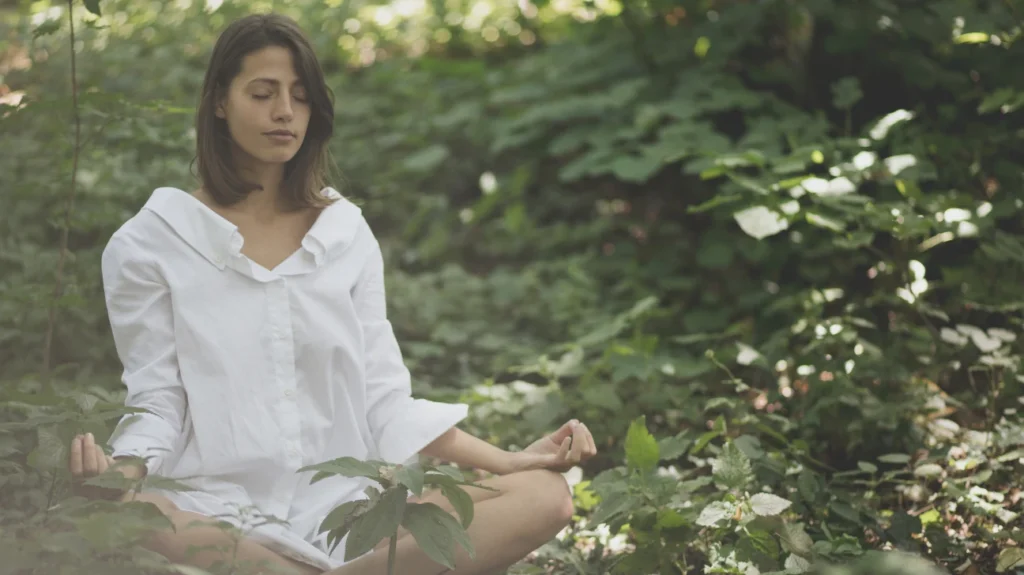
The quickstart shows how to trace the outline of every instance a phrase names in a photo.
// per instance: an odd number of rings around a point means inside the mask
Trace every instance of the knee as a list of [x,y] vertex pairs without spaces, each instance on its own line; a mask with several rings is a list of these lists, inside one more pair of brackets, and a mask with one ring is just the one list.
[[549,522],[559,530],[569,524],[575,513],[572,491],[562,474],[548,470],[537,470],[533,479],[536,484],[535,492],[538,496],[538,501],[543,507],[545,522]]

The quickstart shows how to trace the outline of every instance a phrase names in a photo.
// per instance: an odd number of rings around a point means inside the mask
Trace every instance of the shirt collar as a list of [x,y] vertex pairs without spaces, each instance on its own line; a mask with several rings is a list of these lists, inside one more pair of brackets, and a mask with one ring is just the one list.
[[[220,269],[224,269],[229,258],[240,255],[243,239],[236,226],[187,192],[176,188],[162,187],[155,190],[143,208],[154,213],[169,225],[185,242]],[[324,195],[335,201],[322,211],[302,242],[302,247],[311,253],[319,266],[332,251],[342,250],[352,242],[358,229],[358,221],[361,216],[361,209],[334,189],[329,187],[321,191]]]

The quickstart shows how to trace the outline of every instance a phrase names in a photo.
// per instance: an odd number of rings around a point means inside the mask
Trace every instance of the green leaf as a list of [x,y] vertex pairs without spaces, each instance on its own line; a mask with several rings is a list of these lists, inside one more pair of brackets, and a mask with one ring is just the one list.
[[932,523],[939,523],[941,520],[941,515],[937,509],[931,509],[918,516],[923,526],[926,526]]
[[911,456],[906,454],[900,453],[890,453],[878,457],[878,460],[885,463],[896,464],[902,464],[909,463],[911,459]]
[[594,525],[606,523],[624,513],[627,513],[640,503],[635,497],[626,492],[615,492],[603,497],[595,512],[590,518],[589,523]]
[[869,462],[863,461],[858,461],[857,463],[859,470],[869,473],[874,473],[878,471],[878,467],[873,464]]
[[407,505],[408,489],[403,486],[397,486],[386,490],[379,501],[370,509],[358,517],[353,523],[346,545],[345,560],[350,561],[370,551],[381,541],[396,534]]
[[614,159],[611,165],[612,173],[619,179],[625,182],[637,183],[641,183],[645,182],[658,172],[662,165],[662,159],[653,155],[634,156],[630,155],[622,155]]
[[986,114],[998,110],[1012,101],[1017,94],[1013,88],[1006,87],[999,89],[995,92],[985,97],[983,101],[979,104],[977,111],[980,114]]
[[851,108],[864,97],[861,89],[859,80],[855,77],[845,77],[832,84],[833,99],[833,103],[837,109],[846,110]]
[[712,470],[715,481],[725,488],[733,490],[740,491],[747,487],[753,478],[752,467],[749,458],[736,446],[731,442],[724,447],[720,456],[712,461]]
[[911,541],[913,535],[918,534],[922,531],[923,527],[920,517],[912,516],[903,511],[898,511],[893,515],[888,532],[898,541],[903,542],[907,542]]
[[766,454],[761,445],[760,439],[754,436],[748,435],[743,435],[733,439],[733,444],[751,460],[757,460],[762,458]]
[[640,417],[632,422],[627,433],[625,444],[627,463],[630,468],[642,471],[648,471],[654,468],[659,460],[659,444],[646,428],[645,417]]
[[321,523],[318,532],[321,533],[341,528],[347,524],[351,524],[358,516],[368,508],[369,504],[368,500],[356,500],[344,503],[338,506],[329,513]]
[[727,177],[733,182],[743,188],[761,195],[769,195],[771,190],[755,180],[739,174],[731,172],[726,172]]
[[780,533],[780,539],[783,547],[788,551],[797,555],[806,556],[811,553],[813,542],[811,538],[806,532],[802,524],[785,523]]
[[468,535],[460,524],[452,516],[436,505],[431,503],[421,504],[409,504],[402,525],[410,532],[421,549],[433,560],[449,569],[455,570],[454,554],[456,542],[465,549],[471,558],[476,556]]
[[810,224],[835,231],[843,231],[846,227],[840,222],[826,217],[814,212],[808,211],[805,214],[806,219]]
[[931,478],[940,476],[943,472],[943,468],[939,465],[934,463],[923,463],[915,468],[913,472],[915,476],[926,478]]
[[29,465],[41,470],[53,470],[65,468],[67,464],[67,449],[64,442],[59,437],[54,427],[47,425],[36,428],[37,440],[37,448],[30,453],[28,460]]
[[457,468],[450,465],[443,465],[431,469],[430,474],[438,473],[459,481],[465,481],[465,475]]
[[617,388],[613,383],[607,382],[598,382],[582,388],[580,392],[583,400],[586,402],[586,405],[604,409],[614,413],[619,410],[624,406],[618,394]]
[[751,509],[759,516],[774,516],[778,515],[791,506],[792,502],[776,495],[768,493],[759,493],[752,496],[750,500]]
[[809,504],[813,504],[821,490],[817,477],[814,473],[804,468],[798,477],[798,488],[800,493],[803,498],[805,503]]
[[439,144],[434,144],[407,157],[402,163],[403,166],[407,171],[424,173],[432,171],[438,168],[450,155],[448,148]]
[[667,508],[658,511],[656,526],[663,529],[671,529],[683,526],[687,523],[686,518],[675,509]]
[[474,515],[474,503],[471,496],[467,492],[456,485],[442,485],[441,489],[443,494],[449,501],[454,509],[461,519],[463,527],[468,528],[472,522]]
[[722,521],[733,516],[736,510],[735,504],[722,501],[715,501],[706,506],[702,511],[696,521],[697,525],[705,527],[712,527],[716,526]]
[[685,454],[692,442],[689,438],[687,432],[684,431],[673,437],[664,438],[658,441],[659,459],[663,461],[673,460],[678,458]]
[[751,547],[760,553],[773,559],[777,559],[780,553],[779,546],[771,532],[763,530],[752,530],[748,532],[744,538]]
[[721,435],[722,431],[712,430],[702,434],[694,444],[693,448],[692,448],[690,453],[697,454],[713,440]]
[[40,38],[54,33],[61,29],[62,19],[52,19],[44,22],[37,26],[33,31],[33,38]]
[[84,0],[84,4],[88,11],[96,15],[97,16],[101,16],[100,5],[100,0]]
[[425,478],[424,472],[422,468],[413,464],[412,466],[401,466],[396,470],[395,477],[401,484],[409,488],[409,490],[417,496],[422,496]]
[[860,514],[857,510],[847,503],[839,501],[832,501],[829,506],[834,513],[854,523],[859,524],[861,519]]
[[377,481],[381,481],[380,469],[387,465],[382,462],[371,462],[363,461],[350,457],[344,457],[333,460],[301,468],[298,472],[317,471],[310,483],[315,483],[334,475],[339,475],[347,477],[365,477]]
[[812,566],[808,560],[793,553],[792,555],[788,556],[784,564],[787,575],[794,574],[799,574],[809,572]]
[[1024,548],[1018,547],[1007,547],[1002,550],[998,557],[996,568],[997,573],[1004,573],[1011,569],[1024,566]]

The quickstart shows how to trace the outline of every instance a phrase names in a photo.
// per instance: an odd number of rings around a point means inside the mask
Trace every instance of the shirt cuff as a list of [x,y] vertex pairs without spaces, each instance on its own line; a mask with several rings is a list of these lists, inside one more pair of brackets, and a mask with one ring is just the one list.
[[468,416],[468,405],[462,404],[434,402],[428,400],[411,398],[396,409],[388,422],[383,428],[378,439],[378,455],[385,463],[396,464],[407,463],[424,448]]
[[124,445],[119,445],[115,446],[112,453],[112,457],[116,459],[124,457],[137,457],[144,460],[147,471],[147,476],[157,475],[164,458],[163,453],[150,449],[128,445],[126,441]]

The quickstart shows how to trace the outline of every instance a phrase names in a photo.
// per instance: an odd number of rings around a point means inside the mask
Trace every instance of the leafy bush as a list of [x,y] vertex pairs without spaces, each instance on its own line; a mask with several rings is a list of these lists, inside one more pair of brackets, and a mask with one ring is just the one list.
[[0,124],[7,144],[0,160],[0,286],[0,414],[0,552],[7,572],[128,570],[133,563],[159,570],[161,562],[133,546],[142,530],[162,524],[150,507],[67,499],[63,448],[76,432],[91,431],[102,440],[124,409],[101,297],[97,260],[107,237],[160,185],[184,186],[191,149],[191,107],[216,29],[251,8],[283,10],[307,25],[338,95],[335,152],[348,195],[359,201],[385,244],[393,321],[421,393],[472,403],[471,430],[513,449],[571,415],[586,420],[605,451],[574,480],[579,521],[516,571],[659,573],[928,573],[897,550],[963,573],[1011,572],[1021,567],[1020,482],[1024,443],[1021,409],[1022,214],[1024,81],[1018,73],[1024,7],[1013,0],[894,2],[680,0],[533,2],[437,2],[410,14],[370,0],[262,2],[249,6],[104,0],[102,18],[76,4],[77,108],[69,90],[68,20],[62,3],[0,7]]

